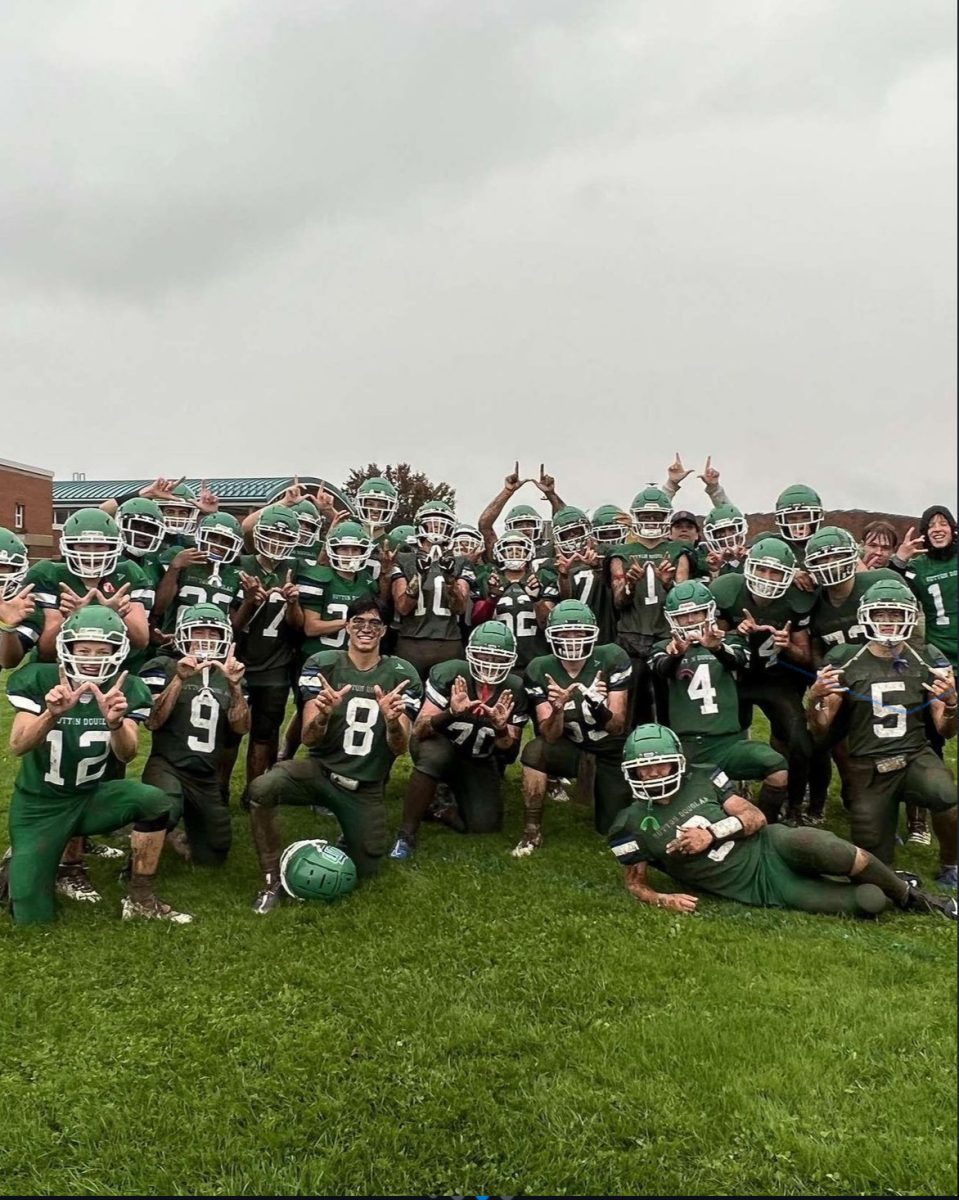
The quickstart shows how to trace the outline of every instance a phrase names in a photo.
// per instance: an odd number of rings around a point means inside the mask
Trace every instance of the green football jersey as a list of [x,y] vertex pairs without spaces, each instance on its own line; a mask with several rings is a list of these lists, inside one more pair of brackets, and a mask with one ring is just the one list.
[[747,838],[726,840],[697,855],[668,853],[666,848],[678,835],[681,828],[691,826],[705,827],[726,818],[722,802],[735,792],[724,773],[710,769],[692,768],[687,772],[677,793],[664,804],[636,801],[617,815],[607,835],[612,852],[623,867],[647,862],[666,874],[682,887],[688,887],[747,904],[764,905],[770,898],[764,849],[765,829]]
[[[471,676],[468,662],[462,660],[452,660],[436,665],[431,669],[425,690],[426,698],[443,711],[448,708],[454,682],[459,676],[465,681],[469,699],[493,708],[504,691],[511,693],[514,705],[509,721],[510,725],[521,730],[528,720],[527,699],[522,677],[510,673],[500,685],[481,685]],[[439,735],[451,741],[459,754],[467,758],[488,759],[493,753],[496,732],[488,722],[478,718],[468,710],[442,729]],[[481,691],[489,693],[481,696]]]
[[[165,724],[152,733],[152,752],[162,757],[175,768],[195,777],[209,777],[216,774],[228,742],[229,730],[228,714],[231,702],[229,685],[221,672],[214,668],[207,668],[202,672],[182,681],[179,696]],[[151,659],[142,669],[141,678],[154,698],[162,693],[176,674],[177,659],[165,656]]]
[[[351,580],[329,566],[301,567],[297,581],[302,609],[318,613],[322,620],[344,620],[349,606],[356,599],[378,596],[378,589],[373,579],[372,573],[368,568],[356,573]],[[302,654],[307,657],[325,649],[343,649],[346,645],[347,637],[345,627],[334,633],[316,637],[304,637]]]
[[842,669],[841,684],[849,690],[842,695],[842,710],[837,718],[848,732],[849,753],[858,757],[882,758],[902,754],[912,757],[928,744],[925,720],[929,696],[923,685],[932,683],[935,677],[931,668],[947,668],[949,664],[943,654],[934,647],[908,643],[902,649],[902,657],[896,660],[871,653],[868,645],[835,647],[826,655],[825,663]]
[[[121,764],[111,749],[111,734],[92,694],[84,693],[74,708],[60,717],[41,745],[22,756],[15,787],[33,795],[52,798],[71,797],[78,793],[91,792],[104,780],[116,778]],[[8,677],[7,698],[17,711],[40,715],[46,710],[46,694],[60,682],[58,664],[34,663],[23,666]],[[149,716],[152,703],[150,692],[142,680],[131,674],[124,682],[122,689],[129,705],[127,717],[141,724]]]
[[957,641],[959,637],[959,625],[957,621],[957,557],[954,550],[951,558],[934,558],[928,555],[916,555],[909,562],[904,574],[907,581],[919,600],[925,616],[925,635],[927,641],[941,651],[953,666],[957,666]]
[[162,550],[150,554],[139,556],[126,553],[121,555],[120,563],[129,563],[139,568],[143,573],[150,587],[154,593],[165,571],[165,565],[161,558]]
[[[692,644],[678,661],[667,653],[668,639],[656,643],[651,661],[652,669],[668,679],[669,725],[680,737],[729,734],[741,732],[738,688],[736,672],[745,665],[746,649],[743,639],[737,633],[726,633],[720,657],[699,644]],[[667,664],[674,668],[667,673],[663,670]]]
[[183,608],[203,604],[214,604],[226,615],[242,602],[243,594],[239,570],[235,565],[216,564],[217,570],[210,564],[199,564],[185,568],[178,573],[176,594],[163,615],[161,629],[166,633],[172,633],[175,629],[178,614]]
[[364,671],[354,665],[347,651],[325,650],[311,656],[304,664],[298,683],[305,703],[322,689],[320,675],[337,691],[349,683],[351,690],[331,715],[324,738],[320,744],[310,747],[311,756],[319,758],[330,771],[354,781],[371,784],[383,783],[388,776],[394,756],[388,745],[386,727],[375,693],[377,685],[385,692],[393,690],[404,679],[410,681],[403,695],[406,712],[411,720],[415,719],[422,699],[422,687],[418,674],[408,662],[397,657],[383,655],[374,667]]
[[[629,690],[632,677],[632,663],[626,651],[614,644],[597,645],[576,676],[571,676],[557,657],[551,654],[534,659],[526,669],[525,683],[531,710],[548,700],[549,675],[563,690],[575,683],[588,690],[601,672],[609,693]],[[590,707],[577,692],[567,702],[564,714],[563,736],[587,752],[619,753],[625,740],[625,734],[614,736],[598,728]]]
[[[556,602],[560,597],[555,575],[545,568],[536,573],[542,587],[536,596],[530,595],[525,586],[526,580],[510,582],[503,571],[496,572],[500,582],[501,593],[495,600],[493,619],[502,622],[513,632],[516,642],[519,668],[524,668],[532,659],[549,653],[549,647],[543,630],[536,617],[536,604],[542,601]],[[488,581],[483,593],[483,598],[488,598]]]
[[665,556],[675,565],[685,553],[688,558],[689,546],[664,539],[651,548],[637,542],[614,547],[608,557],[621,560],[624,573],[636,562],[644,568],[643,576],[632,586],[632,595],[618,615],[617,632],[650,637],[668,636],[669,628],[663,608],[667,592],[655,569]]
[[826,589],[820,588],[815,595],[816,601],[811,610],[809,628],[813,643],[814,657],[818,661],[831,647],[844,644],[862,644],[865,640],[864,631],[858,623],[858,607],[863,595],[873,583],[886,579],[901,581],[901,576],[891,569],[882,568],[857,573],[854,577],[852,589],[846,599],[837,605],[828,597]]
[[616,616],[613,604],[611,587],[608,576],[608,559],[604,559],[601,564],[594,568],[578,562],[570,571],[569,580],[570,598],[579,600],[588,605],[596,618],[600,631],[599,644],[614,643],[616,635]]
[[142,604],[147,613],[152,609],[155,591],[141,568],[131,560],[120,560],[112,574],[93,583],[82,580],[71,572],[65,562],[43,560],[30,567],[25,579],[25,584],[34,583],[34,599],[40,608],[59,608],[61,597],[60,584],[65,585],[82,597],[92,587],[98,587],[107,598],[126,584],[130,585],[128,596],[131,601]]
[[[436,640],[459,640],[461,635],[458,618],[444,601],[446,577],[438,562],[431,562],[425,571],[418,570],[417,553],[403,551],[398,554],[392,573],[393,580],[404,576],[408,582],[419,575],[419,590],[414,610],[406,616],[397,615],[393,622],[400,636]],[[454,559],[453,579],[464,579],[471,590],[476,583],[472,566],[465,557],[458,556]]]
[[243,555],[238,562],[238,570],[257,577],[268,594],[267,599],[254,609],[246,624],[237,633],[237,656],[247,667],[246,678],[250,686],[280,685],[288,680],[290,667],[298,641],[297,632],[286,621],[287,604],[281,593],[269,589],[280,588],[286,583],[288,573],[295,580],[296,568],[294,560],[283,560],[270,571],[262,565],[256,555]]
[[25,653],[33,652],[37,646],[44,627],[44,612],[42,608],[36,607],[33,613],[24,618],[17,627],[16,632]]
[[[807,593],[792,585],[782,597],[767,599],[754,596],[742,574],[730,573],[716,578],[709,586],[717,607],[717,617],[724,619],[734,631],[742,620],[745,609],[760,624],[771,625],[781,630],[789,621],[793,632],[809,628],[812,608],[817,598],[816,593]],[[748,660],[743,674],[748,678],[769,677],[768,672],[777,670],[781,674],[788,669],[779,665],[772,634],[763,631],[747,636]]]

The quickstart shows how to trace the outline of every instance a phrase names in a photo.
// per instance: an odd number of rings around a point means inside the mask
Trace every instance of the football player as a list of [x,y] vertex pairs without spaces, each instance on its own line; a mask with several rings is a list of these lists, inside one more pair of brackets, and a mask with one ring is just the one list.
[[743,513],[733,504],[714,507],[705,518],[703,529],[706,571],[712,579],[729,574],[742,574],[747,553],[748,525]]
[[650,864],[682,886],[749,905],[831,914],[873,915],[892,907],[956,919],[956,901],[926,894],[898,876],[872,854],[823,830],[768,826],[763,812],[737,793],[726,772],[710,766],[689,766],[675,732],[665,727],[649,723],[632,731],[625,745],[622,768],[634,800],[615,820],[607,837],[614,856],[626,870],[625,887],[640,903],[677,912],[695,913],[698,903],[696,894],[660,892],[652,887],[647,874]]
[[[549,502],[553,514],[565,506],[555,490],[555,479],[546,473],[541,463],[539,479],[521,479],[519,473],[519,462],[516,461],[513,472],[505,478],[503,488],[479,516],[478,527],[485,540],[487,554],[491,562],[497,535],[493,526],[507,504],[516,492],[529,482],[533,483]],[[506,514],[505,531],[524,533],[535,544],[535,559],[546,558],[549,553],[549,547],[544,541],[544,521],[531,505],[516,505]]]
[[297,567],[293,556],[299,541],[299,522],[289,507],[278,504],[262,509],[251,530],[255,553],[239,557],[239,568],[243,600],[231,611],[237,646],[236,656],[245,666],[251,716],[247,753],[247,787],[276,762],[280,730],[291,685],[291,666],[304,619],[295,578]]
[[924,716],[927,703],[938,734],[945,740],[956,735],[956,682],[950,664],[936,648],[910,642],[918,617],[918,601],[900,579],[873,581],[859,601],[857,619],[864,643],[838,645],[829,651],[810,691],[809,726],[815,735],[825,735],[841,714],[848,733],[848,758],[843,767],[853,840],[887,863],[893,862],[899,803],[908,801],[932,812],[940,853],[940,884],[956,887],[956,787],[948,769],[929,744]]
[[[703,482],[705,492],[714,507],[728,505],[731,501],[720,483],[720,471],[711,465],[711,456],[706,459],[703,472],[697,477]],[[672,503],[682,483],[694,471],[684,467],[678,450],[674,462],[667,468],[667,478],[662,488],[669,502],[668,507],[672,508]]]
[[11,853],[6,870],[13,919],[20,924],[48,922],[54,918],[54,894],[57,877],[82,869],[77,862],[60,863],[65,847],[91,834],[115,831],[131,822],[132,874],[122,908],[123,919],[139,917],[186,923],[192,919],[156,897],[154,883],[171,806],[163,791],[137,780],[115,778],[119,766],[132,760],[137,753],[138,727],[150,714],[150,694],[142,681],[121,669],[129,653],[129,635],[117,611],[89,603],[66,617],[56,635],[56,663],[33,662],[24,666],[9,680],[7,695],[16,712],[10,736],[10,749],[21,760],[10,808]]
[[684,544],[670,540],[670,501],[664,490],[651,485],[638,493],[630,508],[636,527],[635,540],[611,552],[609,567],[613,604],[618,614],[617,641],[627,652],[632,662],[634,688],[633,721],[651,720],[654,707],[662,719],[668,711],[667,689],[658,677],[652,674],[650,665],[654,643],[670,633],[663,606],[669,590],[690,576],[690,557]]
[[655,644],[651,668],[668,681],[670,724],[681,740],[684,754],[691,765],[714,764],[736,780],[762,780],[758,805],[770,823],[777,821],[787,798],[787,764],[784,757],[768,745],[749,740],[741,722],[736,673],[746,665],[747,648],[740,634],[722,630],[716,622],[716,603],[707,585],[697,580],[676,585],[665,601],[665,612],[672,636]]
[[399,501],[397,489],[389,480],[381,477],[370,477],[359,486],[354,497],[354,504],[358,515],[371,541],[381,540],[396,514]]
[[283,894],[278,870],[282,842],[276,815],[277,804],[328,806],[341,825],[347,851],[361,879],[374,875],[389,847],[384,789],[394,758],[407,752],[412,720],[418,710],[422,691],[416,670],[400,658],[381,656],[379,647],[387,628],[379,601],[369,598],[352,602],[347,614],[347,649],[323,651],[310,657],[304,665],[301,686],[306,695],[302,738],[310,753],[307,759],[284,761],[253,781],[249,789],[252,832],[265,883],[254,903],[254,911],[264,915],[280,904]]
[[[735,630],[745,639],[746,661],[739,675],[740,728],[749,729],[755,704],[768,719],[775,747],[786,755],[789,766],[786,822],[800,823],[813,749],[806,726],[803,698],[811,672],[811,651],[808,627],[814,596],[792,586],[798,566],[791,548],[779,538],[764,537],[748,550],[742,574],[730,573],[717,577],[710,586],[720,627],[728,632]],[[808,824],[822,824],[825,792],[810,797]]]
[[594,813],[596,830],[604,833],[628,796],[618,764],[626,728],[631,668],[628,654],[617,645],[598,645],[599,630],[595,616],[587,606],[573,599],[559,602],[547,616],[546,637],[552,653],[532,660],[526,671],[526,686],[538,733],[521,751],[524,814],[524,835],[512,852],[514,857],[528,857],[543,844],[543,809],[548,778],[576,778],[583,753],[595,756]]
[[494,760],[494,751],[509,758],[518,748],[527,719],[527,700],[522,678],[512,672],[517,660],[516,640],[508,627],[499,621],[487,621],[473,629],[466,648],[466,661],[455,660],[433,667],[426,686],[426,699],[414,725],[411,752],[414,766],[404,801],[402,823],[390,857],[404,861],[412,856],[420,823],[434,802],[439,781],[447,783],[455,799],[455,827],[464,832],[489,833],[502,829],[503,808],[502,779]]
[[243,547],[243,535],[239,522],[231,514],[218,512],[203,517],[196,527],[194,546],[169,550],[162,556],[165,562],[164,573],[157,587],[154,613],[168,639],[173,637],[180,612],[185,608],[200,604],[212,604],[226,615],[241,602],[242,588],[238,563]]
[[451,554],[450,543],[457,523],[452,510],[445,502],[433,500],[422,505],[416,515],[416,551],[399,551],[391,572],[392,595],[397,633],[396,652],[401,659],[412,663],[424,682],[434,664],[461,657],[462,641],[458,618],[465,612],[475,577],[468,562]]
[[775,517],[779,535],[789,545],[796,557],[799,566],[794,582],[801,590],[815,591],[816,581],[805,567],[805,552],[808,541],[822,528],[824,514],[821,499],[816,491],[804,484],[795,484],[780,492],[775,505]]
[[25,584],[25,578],[29,567],[27,549],[20,538],[8,529],[0,527],[0,667],[11,669],[18,665],[27,651],[38,641],[43,622],[42,613],[38,613],[33,594],[35,584]]
[[534,569],[535,545],[527,535],[519,532],[508,532],[495,541],[493,553],[495,568],[480,587],[480,598],[493,601],[492,619],[507,625],[515,637],[519,665],[523,670],[534,658],[549,652],[543,630],[550,611],[560,596],[555,575],[547,568]]
[[219,766],[224,755],[234,751],[238,740],[249,731],[250,715],[243,680],[245,668],[234,656],[232,625],[228,616],[214,604],[204,603],[180,609],[173,644],[176,656],[156,657],[145,665],[140,675],[154,699],[146,725],[153,735],[150,755],[143,769],[142,780],[161,789],[171,802],[169,832],[175,830],[182,816],[186,833],[187,859],[201,865],[220,865],[225,861],[231,845],[231,826],[228,803],[223,798]]

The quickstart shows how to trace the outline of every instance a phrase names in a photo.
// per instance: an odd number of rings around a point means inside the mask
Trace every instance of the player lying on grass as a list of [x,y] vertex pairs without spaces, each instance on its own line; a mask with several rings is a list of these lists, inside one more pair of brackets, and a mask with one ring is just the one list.
[[641,903],[687,913],[695,913],[698,903],[696,894],[659,892],[648,881],[648,867],[654,866],[682,886],[753,906],[787,908],[826,914],[873,915],[893,907],[957,919],[956,899],[929,895],[896,874],[872,854],[821,829],[768,825],[762,812],[738,793],[725,773],[712,767],[688,767],[677,736],[665,726],[646,724],[635,729],[626,741],[621,768],[635,801],[618,815],[607,836],[613,853],[626,870],[625,887]]
[[171,908],[154,894],[154,884],[171,806],[164,792],[141,781],[116,777],[119,768],[137,754],[138,726],[150,715],[150,693],[143,682],[120,668],[129,651],[129,638],[119,615],[99,605],[86,605],[65,619],[56,638],[57,663],[27,663],[8,681],[7,696],[16,712],[10,735],[10,750],[21,761],[10,806],[11,856],[5,866],[13,917],[18,924],[50,922],[55,917],[54,894],[61,854],[69,840],[89,834],[112,832],[134,821],[130,839],[132,858],[129,892],[122,905],[123,918],[145,917],[187,924],[192,918]]

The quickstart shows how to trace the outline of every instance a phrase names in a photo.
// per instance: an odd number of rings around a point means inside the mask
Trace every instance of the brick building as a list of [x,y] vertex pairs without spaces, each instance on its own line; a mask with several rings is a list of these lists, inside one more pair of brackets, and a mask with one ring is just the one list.
[[52,471],[0,458],[0,525],[16,533],[26,544],[30,560],[51,557],[56,553],[53,534]]

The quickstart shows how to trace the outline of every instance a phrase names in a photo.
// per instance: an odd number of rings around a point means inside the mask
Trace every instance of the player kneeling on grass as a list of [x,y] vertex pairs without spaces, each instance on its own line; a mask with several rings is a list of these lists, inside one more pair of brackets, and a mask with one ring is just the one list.
[[374,598],[354,600],[347,611],[347,650],[325,650],[311,656],[304,665],[299,683],[305,698],[302,741],[309,751],[308,759],[283,761],[250,784],[249,795],[253,837],[265,881],[254,903],[254,911],[261,914],[271,912],[284,897],[280,873],[281,836],[275,810],[278,804],[328,807],[342,826],[346,852],[354,863],[360,879],[374,875],[389,847],[384,790],[393,760],[408,749],[412,718],[418,711],[422,689],[416,670],[403,659],[379,654],[386,627],[381,606]]
[[414,725],[411,750],[414,766],[404,802],[403,820],[390,857],[403,860],[412,856],[420,823],[435,799],[438,782],[447,783],[455,800],[448,823],[463,832],[488,833],[501,830],[503,814],[502,778],[494,757],[494,750],[509,756],[519,744],[527,717],[527,702],[522,679],[511,672],[517,660],[516,640],[507,625],[495,620],[482,623],[471,633],[466,650],[466,661],[455,660],[432,667],[427,684],[425,702]]
[[852,838],[888,864],[893,861],[900,802],[930,809],[940,848],[940,871],[936,882],[956,888],[956,785],[948,768],[930,746],[925,709],[941,738],[955,738],[957,726],[955,681],[949,664],[939,649],[909,643],[918,618],[918,602],[905,584],[894,578],[874,582],[860,599],[856,618],[866,640],[864,645],[842,645],[830,650],[810,692],[809,727],[814,736],[824,737],[837,720],[848,733],[847,786]]
[[[956,900],[927,894],[905,881],[870,853],[822,829],[767,826],[763,812],[737,793],[725,772],[711,767],[688,767],[677,735],[664,726],[649,724],[637,727],[626,741],[621,767],[635,801],[617,816],[607,838],[613,853],[626,870],[626,889],[642,903],[688,913],[695,912],[699,900],[690,893],[659,893],[648,884],[647,869],[651,864],[681,885],[749,905],[832,914],[876,914],[891,906],[956,919]],[[825,877],[844,876],[846,883]]]
[[108,608],[89,604],[67,618],[56,636],[57,664],[33,663],[23,667],[8,681],[8,699],[17,711],[10,734],[10,749],[21,760],[10,808],[11,856],[6,865],[13,918],[19,924],[47,922],[55,918],[54,895],[61,853],[71,837],[110,832],[135,821],[131,835],[132,865],[129,893],[122,906],[123,918],[144,917],[187,923],[193,918],[175,911],[155,896],[153,886],[169,817],[170,801],[162,791],[141,781],[113,777],[120,765],[131,761],[137,753],[138,727],[150,714],[150,694],[144,682],[119,670],[129,651],[129,639],[121,617]]
[[548,777],[574,778],[577,774],[583,753],[595,756],[595,827],[602,834],[629,797],[619,764],[625,733],[632,666],[627,652],[616,644],[597,645],[599,627],[591,610],[579,600],[564,600],[554,607],[547,618],[546,636],[553,653],[533,660],[527,668],[526,685],[539,733],[521,751],[525,819],[523,836],[512,852],[514,857],[527,857],[541,846],[544,801]]
[[169,829],[173,831],[183,816],[187,844],[173,843],[182,855],[201,865],[218,865],[225,861],[231,844],[231,824],[228,804],[223,798],[220,785],[220,764],[225,754],[250,728],[250,713],[243,682],[245,668],[234,656],[232,625],[228,616],[214,604],[203,604],[180,609],[174,636],[175,657],[156,657],[143,668],[141,676],[153,695],[153,706],[146,726],[153,734],[152,749],[142,774],[143,781],[161,789],[171,802]]

